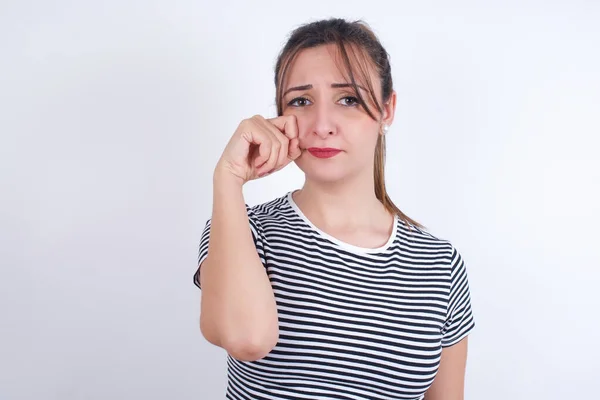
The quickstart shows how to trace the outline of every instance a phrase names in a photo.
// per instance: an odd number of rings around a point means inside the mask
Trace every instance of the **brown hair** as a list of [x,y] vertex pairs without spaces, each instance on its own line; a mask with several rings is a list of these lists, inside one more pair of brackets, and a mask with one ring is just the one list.
[[[343,61],[346,73],[353,88],[359,103],[371,118],[377,119],[358,89],[351,57],[360,73],[360,77],[366,82],[371,101],[379,113],[383,113],[383,108],[376,97],[368,72],[368,64],[372,65],[380,78],[383,104],[389,100],[393,90],[391,71],[389,56],[374,33],[365,22],[360,20],[352,22],[337,18],[312,22],[294,29],[278,57],[275,68],[275,79],[277,112],[280,117],[283,113],[283,85],[285,77],[291,63],[301,50],[328,44],[336,44]],[[389,212],[396,215],[410,227],[411,224],[420,228],[425,228],[421,224],[405,215],[391,200],[386,190],[384,169],[385,163],[385,135],[379,135],[375,151],[374,168],[375,194]]]

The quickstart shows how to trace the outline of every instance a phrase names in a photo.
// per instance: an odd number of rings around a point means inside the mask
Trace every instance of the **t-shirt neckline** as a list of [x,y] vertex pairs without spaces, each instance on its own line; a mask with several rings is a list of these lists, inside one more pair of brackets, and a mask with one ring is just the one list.
[[338,239],[328,234],[317,227],[307,218],[294,201],[292,195],[294,191],[289,191],[286,196],[287,201],[290,206],[303,221],[321,236],[334,243],[344,250],[354,253],[380,253],[386,251],[394,242],[396,238],[398,226],[398,216],[394,215],[392,231],[388,240],[384,245],[377,248],[369,248],[353,245]]

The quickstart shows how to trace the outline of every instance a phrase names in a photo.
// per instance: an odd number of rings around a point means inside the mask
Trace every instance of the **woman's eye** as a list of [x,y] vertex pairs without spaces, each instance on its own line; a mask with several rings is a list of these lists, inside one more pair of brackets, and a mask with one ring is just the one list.
[[359,105],[359,102],[357,98],[353,96],[348,96],[343,98],[340,100],[346,103],[344,105],[352,107],[355,106]]
[[295,98],[288,103],[288,106],[301,107],[302,107],[306,106],[309,101],[306,98],[302,97],[297,97],[299,98]]
[[[310,101],[304,97],[297,97],[288,102],[287,106],[298,107],[304,107],[310,105]],[[351,96],[346,96],[339,101],[342,101],[344,106],[353,107],[360,105],[358,98]]]

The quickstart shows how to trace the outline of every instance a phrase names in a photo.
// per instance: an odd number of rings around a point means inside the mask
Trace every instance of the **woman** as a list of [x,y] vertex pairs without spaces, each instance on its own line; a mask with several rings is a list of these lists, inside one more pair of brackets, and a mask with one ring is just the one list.
[[[442,400],[463,399],[468,334],[474,327],[464,260],[453,245],[426,232],[422,226],[402,213],[387,196],[384,181],[385,133],[393,121],[396,103],[387,53],[365,23],[333,19],[309,23],[295,30],[278,58],[275,71],[276,98],[279,116],[268,120],[258,115],[241,122],[214,169],[213,213],[202,234],[195,283],[202,289],[200,327],[206,340],[228,351],[228,399],[413,399]],[[243,184],[279,170],[294,161],[307,176],[302,188],[252,208],[246,205],[242,192]]]

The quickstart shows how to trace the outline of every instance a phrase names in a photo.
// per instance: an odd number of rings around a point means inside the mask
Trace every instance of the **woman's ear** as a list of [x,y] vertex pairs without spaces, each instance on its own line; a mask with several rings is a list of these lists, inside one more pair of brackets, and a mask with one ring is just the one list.
[[394,118],[396,107],[397,95],[395,91],[393,91],[390,96],[389,100],[383,104],[383,114],[382,123],[385,127],[387,125],[388,127],[392,125]]

